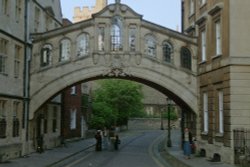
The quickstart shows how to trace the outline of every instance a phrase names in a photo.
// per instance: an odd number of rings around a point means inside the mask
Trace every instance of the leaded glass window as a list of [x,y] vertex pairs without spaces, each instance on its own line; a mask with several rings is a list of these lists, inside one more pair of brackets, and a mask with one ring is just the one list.
[[192,63],[191,62],[191,53],[189,49],[185,47],[182,47],[181,50],[181,66],[184,68],[191,70]]
[[145,49],[146,55],[150,56],[151,57],[156,57],[156,40],[154,36],[152,35],[146,35],[145,40]]
[[163,44],[163,56],[164,62],[172,63],[171,62],[171,57],[173,50],[172,45],[168,42],[165,41]]
[[43,67],[50,65],[51,65],[52,59],[52,54],[51,56],[52,50],[52,46],[50,44],[46,44],[42,47],[41,54],[41,61],[40,66]]
[[60,56],[59,60],[60,62],[63,61],[69,60],[71,52],[71,43],[69,39],[63,39],[60,44]]
[[89,52],[89,35],[85,33],[80,35],[77,37],[77,56],[79,57],[86,56]]
[[123,50],[122,41],[122,23],[119,17],[115,17],[113,20],[111,30],[111,51],[121,51]]

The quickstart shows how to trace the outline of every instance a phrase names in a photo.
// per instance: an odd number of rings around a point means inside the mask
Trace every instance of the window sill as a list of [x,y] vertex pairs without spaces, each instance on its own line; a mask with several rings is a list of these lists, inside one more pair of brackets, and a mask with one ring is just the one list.
[[212,56],[212,59],[216,59],[222,56],[222,54],[217,54],[219,55]]
[[206,136],[208,135],[208,132],[202,132],[201,135]]
[[189,14],[189,18],[190,20],[193,16],[194,18],[195,12],[193,12]]
[[65,60],[63,61],[59,61],[57,65],[58,66],[64,65],[70,63],[70,60]]
[[207,61],[205,60],[203,61],[202,61],[198,63],[199,65],[206,64]]
[[216,133],[215,136],[218,137],[223,137],[224,135],[224,133]]
[[39,69],[40,73],[41,71],[45,71],[51,68],[53,66],[49,65],[47,66],[40,67],[40,71]]

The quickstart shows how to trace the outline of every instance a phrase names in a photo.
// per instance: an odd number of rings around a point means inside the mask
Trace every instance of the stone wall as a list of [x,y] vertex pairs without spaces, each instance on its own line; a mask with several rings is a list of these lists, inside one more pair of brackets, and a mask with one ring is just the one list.
[[[133,118],[128,121],[128,129],[131,130],[160,130],[161,128],[161,119],[159,118]],[[171,120],[171,126],[172,128],[176,128],[180,127],[179,121],[172,122]],[[167,130],[168,122],[165,118],[163,121],[163,128]]]

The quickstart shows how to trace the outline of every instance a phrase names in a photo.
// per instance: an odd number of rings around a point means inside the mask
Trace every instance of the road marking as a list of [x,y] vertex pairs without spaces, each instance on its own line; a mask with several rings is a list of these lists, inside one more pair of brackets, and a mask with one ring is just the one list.
[[72,167],[72,166],[77,164],[88,157],[92,155],[94,152],[92,152],[87,155],[71,163],[64,167]]

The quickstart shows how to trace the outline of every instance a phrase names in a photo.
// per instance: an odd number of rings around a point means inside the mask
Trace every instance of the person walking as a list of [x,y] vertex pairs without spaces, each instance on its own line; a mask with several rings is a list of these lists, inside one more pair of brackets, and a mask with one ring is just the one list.
[[101,132],[102,131],[98,130],[95,136],[96,142],[96,151],[102,151],[102,139]]
[[116,150],[120,149],[119,148],[120,140],[118,135],[115,135],[114,148]]
[[115,128],[113,127],[112,126],[109,132],[110,148],[110,150],[114,151],[112,150],[114,150],[115,140]]
[[108,131],[106,127],[105,126],[103,130],[103,134],[102,137],[103,135],[103,140],[102,145],[103,143],[103,148],[104,150],[108,149],[109,142],[108,141]]
[[192,137],[192,135],[188,128],[185,128],[184,133],[184,138],[183,136],[184,143],[183,147],[184,151],[184,154],[186,159],[190,159],[191,151]]

